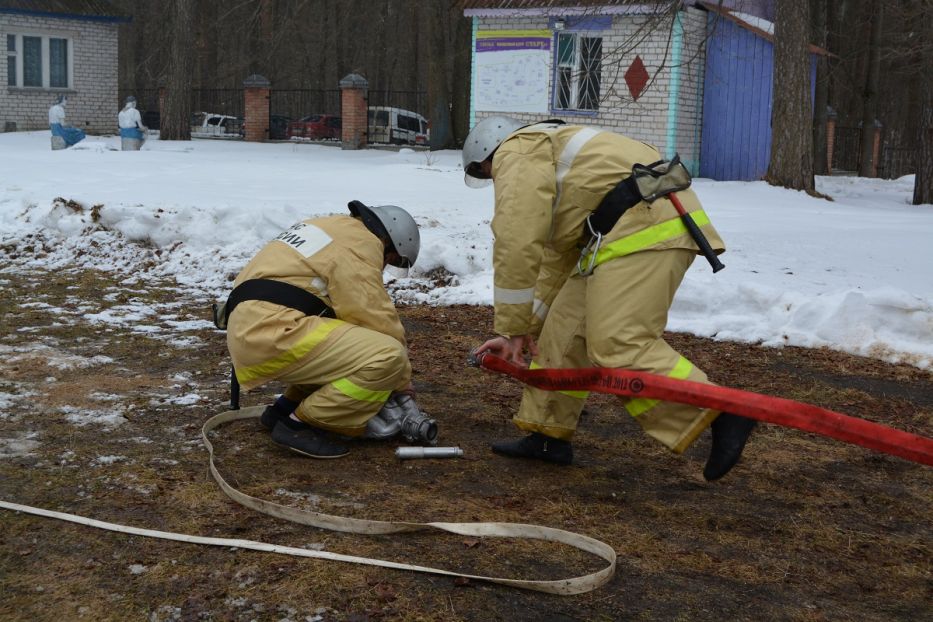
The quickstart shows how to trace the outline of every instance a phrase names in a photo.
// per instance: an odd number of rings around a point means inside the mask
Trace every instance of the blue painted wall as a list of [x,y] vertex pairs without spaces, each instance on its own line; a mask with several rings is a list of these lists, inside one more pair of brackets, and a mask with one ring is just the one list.
[[766,173],[770,156],[771,134],[770,126],[773,76],[773,47],[771,43],[727,19],[717,19],[711,12],[708,24],[713,33],[707,43],[706,75],[705,80],[700,175],[718,180],[758,180]]

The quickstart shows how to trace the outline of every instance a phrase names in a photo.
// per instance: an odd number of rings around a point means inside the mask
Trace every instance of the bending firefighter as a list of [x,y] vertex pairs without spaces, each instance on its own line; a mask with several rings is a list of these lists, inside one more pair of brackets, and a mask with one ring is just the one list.
[[396,206],[367,206],[355,200],[348,205],[352,216],[337,215],[306,220],[291,227],[261,249],[236,278],[235,286],[221,314],[226,321],[228,347],[239,384],[247,390],[275,380],[288,384],[285,393],[263,412],[261,423],[272,432],[272,441],[313,458],[335,458],[348,454],[348,448],[333,436],[387,438],[402,434],[411,441],[434,443],[437,433],[435,421],[426,418],[414,404],[404,328],[383,283],[382,271],[388,264],[406,269],[416,261],[421,243],[417,225],[406,211]]
[[[689,176],[677,159],[665,163],[655,148],[615,133],[553,121],[528,125],[506,116],[482,119],[469,133],[463,151],[465,182],[473,187],[494,183],[494,331],[499,335],[478,347],[524,367],[524,353],[532,354],[531,368],[581,368],[595,366],[643,371],[696,382],[708,382],[706,374],[670,347],[662,337],[674,295],[699,248],[667,195],[673,190],[716,254],[725,248],[689,185]],[[648,399],[627,399],[625,407],[647,434],[681,454],[711,424],[712,448],[704,470],[706,480],[715,480],[726,474],[738,461],[755,421],[718,411]],[[575,391],[550,392],[526,387],[514,423],[529,436],[492,444],[493,451],[504,456],[532,458],[560,464],[572,463],[572,441],[587,394]]]

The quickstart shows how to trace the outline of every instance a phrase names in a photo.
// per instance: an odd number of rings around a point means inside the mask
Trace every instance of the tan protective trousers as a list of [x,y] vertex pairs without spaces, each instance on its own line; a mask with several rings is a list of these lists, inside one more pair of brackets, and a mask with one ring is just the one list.
[[[531,367],[559,368],[606,367],[648,372],[708,384],[706,375],[667,344],[662,337],[673,296],[697,253],[684,248],[640,252],[610,260],[600,266],[588,277],[574,275],[566,281],[550,309],[539,339],[539,356]],[[658,400],[620,398],[631,415],[635,417],[645,432],[677,453],[683,452],[718,415],[718,411]],[[521,429],[567,440],[573,437],[587,393],[577,391],[555,392],[525,387],[519,411],[513,421]]]
[[385,334],[356,325],[318,351],[303,365],[277,379],[289,385],[284,394],[287,399],[300,402],[295,414],[300,419],[310,425],[349,436],[358,436],[364,433],[367,423],[382,407],[393,391],[404,389],[411,380],[411,368],[406,349],[399,341]]

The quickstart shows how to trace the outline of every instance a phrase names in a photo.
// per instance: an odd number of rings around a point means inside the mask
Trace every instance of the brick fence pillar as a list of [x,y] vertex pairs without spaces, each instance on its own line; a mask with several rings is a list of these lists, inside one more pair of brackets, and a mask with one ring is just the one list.
[[268,139],[269,133],[270,89],[271,84],[267,78],[257,74],[253,74],[243,81],[244,91],[244,109],[245,141],[262,142]]
[[365,147],[367,143],[368,119],[367,110],[368,80],[357,74],[349,74],[339,81],[341,92],[341,105],[342,127],[341,133],[342,149],[360,149]]
[[835,134],[837,114],[832,108],[828,108],[826,124],[826,147],[827,169],[827,175],[832,175],[833,155],[835,140]]

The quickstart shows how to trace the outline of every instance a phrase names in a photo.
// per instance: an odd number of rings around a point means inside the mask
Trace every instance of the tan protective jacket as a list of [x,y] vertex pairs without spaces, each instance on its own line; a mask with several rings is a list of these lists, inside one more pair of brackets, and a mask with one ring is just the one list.
[[[549,307],[566,279],[575,271],[585,239],[582,234],[586,217],[597,208],[605,195],[631,173],[633,164],[650,164],[662,159],[656,148],[612,132],[572,125],[536,124],[514,132],[496,150],[492,164],[495,192],[495,215],[491,224],[495,238],[493,255],[494,271],[495,333],[507,336],[538,335]],[[699,251],[669,200],[664,198],[649,204],[642,202],[629,209],[604,238],[596,264],[635,252],[673,248],[687,248]],[[724,251],[724,244],[706,216],[694,192],[690,189],[676,193],[685,209],[692,214],[716,253]]]
[[405,345],[405,333],[396,310],[383,284],[383,243],[358,220],[349,216],[330,216],[306,220],[292,227],[262,248],[235,279],[235,286],[249,279],[263,278],[278,280],[300,287],[314,294],[334,310],[337,319],[307,316],[296,310],[263,301],[247,300],[237,306],[228,321],[227,342],[239,382],[246,391],[274,379],[301,365],[354,325],[371,329],[393,337]]

